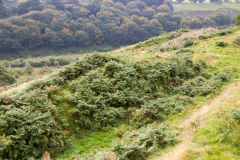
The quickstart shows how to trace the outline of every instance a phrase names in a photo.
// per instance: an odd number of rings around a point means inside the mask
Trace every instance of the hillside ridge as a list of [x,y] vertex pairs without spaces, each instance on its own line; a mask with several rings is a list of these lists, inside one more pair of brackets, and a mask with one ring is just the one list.
[[[0,144],[0,157],[4,159],[14,159],[41,158],[47,155],[55,159],[84,159],[88,160],[105,159],[144,159],[160,149],[164,150],[172,146],[172,152],[179,154],[185,158],[185,153],[191,146],[191,138],[195,137],[195,133],[204,127],[205,117],[216,113],[211,111],[217,110],[220,101],[225,101],[224,96],[230,97],[237,94],[231,89],[240,85],[231,84],[225,91],[214,99],[210,100],[222,89],[224,85],[232,83],[234,78],[239,78],[239,52],[238,38],[240,31],[238,27],[221,30],[205,29],[197,31],[181,30],[163,35],[125,48],[102,54],[91,54],[83,56],[80,60],[35,82],[25,83],[14,89],[4,92],[8,94],[0,95]],[[175,128],[172,124],[182,124]],[[166,57],[158,53],[167,53]],[[201,105],[210,101],[207,106]],[[179,122],[170,121],[175,118]],[[17,94],[10,95],[10,91]],[[191,116],[186,119],[186,115]],[[183,142],[178,143],[178,139]]]
[[240,81],[238,80],[237,82],[233,82],[233,83],[225,87],[225,89],[218,95],[213,99],[209,100],[206,104],[200,107],[197,107],[193,114],[185,118],[184,117],[182,122],[180,122],[180,126],[178,126],[179,130],[181,131],[180,134],[181,139],[179,144],[170,151],[160,156],[157,156],[153,158],[150,159],[152,160],[183,160],[183,159],[186,155],[187,151],[192,148],[197,151],[199,150],[203,150],[205,149],[193,142],[193,137],[196,132],[199,128],[203,128],[209,117],[215,113],[219,112],[229,106],[225,106],[224,107],[223,102],[228,100],[235,96],[239,93],[240,87]]

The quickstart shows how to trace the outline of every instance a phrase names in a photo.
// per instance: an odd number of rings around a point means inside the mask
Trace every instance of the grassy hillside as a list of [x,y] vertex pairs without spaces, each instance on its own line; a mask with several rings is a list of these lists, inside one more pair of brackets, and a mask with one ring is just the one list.
[[174,4],[174,7],[176,12],[185,11],[216,11],[220,9],[231,9],[238,10],[239,12],[240,8],[240,4],[231,3],[217,4],[206,3],[198,4],[187,3],[183,3],[181,4]]
[[90,54],[83,57],[77,62],[62,69],[46,79],[37,82],[21,92],[9,95],[2,95],[0,101],[0,158],[8,159],[46,158],[50,156],[55,159],[119,159],[144,159],[159,149],[163,150],[178,143],[180,131],[173,125],[179,118],[187,115],[199,105],[216,95],[223,85],[231,83],[234,78],[239,77],[240,69],[238,53],[240,49],[239,42],[240,28],[231,28],[221,31],[209,28],[200,30],[182,30],[163,35],[138,44],[103,54]]
[[207,17],[205,16],[213,17],[213,16],[218,14],[227,13],[231,16],[235,16],[236,14],[240,13],[240,4],[236,3],[225,3],[221,4],[205,3],[200,3],[195,4],[191,3],[183,3],[179,4],[174,4],[174,8],[176,13],[186,15],[192,17],[196,17],[200,16]]

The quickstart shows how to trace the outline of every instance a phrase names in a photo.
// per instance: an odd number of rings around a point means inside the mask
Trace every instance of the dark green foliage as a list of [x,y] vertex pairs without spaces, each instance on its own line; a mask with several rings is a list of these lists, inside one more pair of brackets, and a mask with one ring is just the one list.
[[166,119],[170,114],[174,114],[180,112],[184,107],[184,105],[188,104],[192,101],[191,100],[190,98],[186,96],[180,95],[169,96],[163,95],[162,97],[155,100],[153,100],[143,106],[139,109],[136,109],[131,115],[131,122],[135,123],[137,126],[141,126],[143,125],[152,123],[156,121],[162,121]]
[[0,144],[0,157],[4,159],[26,159],[32,157],[39,157],[46,151],[50,152],[54,154],[62,150],[64,146],[64,136],[61,125],[57,119],[56,108],[47,102],[47,96],[41,91],[35,91],[31,93],[21,96],[17,99],[12,102],[7,98],[2,99],[0,109],[0,142],[4,142]]
[[[84,128],[92,128],[90,129],[99,128],[109,125],[115,125],[125,119],[130,119],[134,116],[128,114],[133,114],[130,108],[139,108],[143,105],[149,106],[146,101],[157,98],[163,98],[164,94],[164,90],[171,92],[173,86],[180,85],[187,79],[192,78],[200,73],[204,65],[194,64],[189,56],[185,56],[174,57],[170,59],[168,63],[162,62],[158,60],[152,63],[149,62],[144,65],[134,64],[129,65],[122,62],[110,61],[102,68],[91,72],[82,77],[78,80],[73,81],[70,85],[75,98],[72,102],[76,108],[75,112],[73,114],[77,117],[81,117],[76,119],[78,125]],[[171,113],[168,112],[172,109],[180,108],[181,105],[176,102],[180,97],[178,98],[173,98],[168,102],[163,99],[158,99],[160,106],[152,110],[149,108],[141,108],[146,111],[149,110],[153,113],[152,119],[163,119],[158,114],[160,110],[163,117]],[[72,76],[76,78],[78,76]],[[166,108],[163,111],[162,108]],[[140,115],[144,117],[146,115]]]
[[139,130],[135,132],[127,133],[123,136],[125,141],[115,145],[112,150],[121,160],[128,160],[137,159],[142,160],[148,156],[148,155],[154,151],[159,148],[162,148],[166,146],[174,143],[176,139],[174,138],[177,136],[167,130],[167,128],[163,126],[157,127],[147,126],[149,127],[144,127]]
[[220,41],[216,42],[216,45],[219,47],[226,47],[227,45],[227,43],[223,41]]
[[[133,130],[132,132],[126,132],[122,137],[121,141],[115,141],[110,151],[99,151],[95,154],[91,154],[83,157],[82,159],[89,160],[94,160],[98,159],[105,160],[112,159],[131,160],[141,160],[145,159],[148,155],[160,148],[163,148],[167,146],[172,145],[177,142],[176,141],[176,134],[168,130],[168,129],[165,125],[153,124],[152,125],[148,125],[137,130]],[[79,156],[75,156],[79,158],[81,157]]]
[[183,43],[184,48],[191,46],[195,43],[194,42],[192,39],[188,39],[188,40],[184,42],[184,45]]
[[15,82],[15,78],[8,72],[7,73],[6,69],[0,66],[0,86],[4,85],[5,84],[11,84]]
[[221,73],[211,78],[210,79],[210,75],[204,74],[203,75],[187,81],[183,83],[183,85],[176,88],[175,91],[178,93],[190,96],[193,96],[191,97],[198,95],[206,96],[207,94],[214,93],[214,91],[222,85],[222,83],[223,83],[229,80],[229,78],[227,74]]
[[216,35],[223,36],[233,33],[234,30],[238,28],[233,29],[235,28],[232,29],[230,28],[222,30],[221,30],[211,34]]
[[[71,102],[75,108],[72,116],[78,117],[75,122],[80,126],[84,128],[100,128],[109,125],[115,125],[124,120],[133,117],[137,117],[138,112],[136,114],[127,108],[139,108],[143,105],[151,105],[156,106],[153,104],[146,104],[145,102],[159,97],[158,101],[160,106],[156,108],[152,107],[153,108],[144,107],[139,110],[141,115],[140,118],[146,117],[146,119],[142,121],[140,125],[145,123],[149,123],[157,119],[162,119],[169,114],[171,109],[173,113],[174,110],[179,111],[182,105],[189,101],[188,100],[180,101],[181,97],[175,98],[170,98],[169,102],[164,100],[164,96],[163,89],[170,91],[172,87],[179,85],[185,80],[193,77],[200,73],[204,65],[194,64],[189,56],[182,56],[178,58],[174,57],[167,63],[158,61],[144,65],[135,64],[129,65],[125,64],[122,62],[111,61],[105,64],[105,67],[89,73],[77,80],[73,81],[70,85],[75,98]],[[144,114],[149,110],[153,114],[148,117]],[[55,98],[54,103],[58,103]],[[127,116],[131,114],[129,118]]]
[[[152,122],[164,120],[168,115],[180,112],[185,104],[191,103],[191,99],[188,96],[211,93],[208,91],[195,94],[188,89],[191,80],[197,81],[192,86],[208,84],[208,88],[216,88],[221,86],[222,82],[226,81],[228,78],[225,74],[217,75],[211,78],[211,75],[203,74],[203,70],[206,66],[202,61],[194,62],[191,56],[184,54],[167,59],[157,57],[153,60],[143,61],[140,63],[130,63],[114,57],[96,54],[86,56],[76,63],[69,66],[47,80],[41,81],[34,84],[25,91],[12,98],[4,97],[0,99],[0,158],[5,159],[26,159],[31,157],[38,158],[46,151],[53,155],[63,150],[63,147],[67,142],[65,138],[65,134],[70,132],[75,133],[78,129],[101,129],[106,126],[116,126],[121,123],[129,123],[141,127]],[[141,159],[157,147],[163,147],[173,141],[163,129],[145,129],[139,131],[135,138],[130,136],[126,144],[119,144],[112,150],[120,157],[131,159],[136,158]],[[210,84],[210,79],[214,82]]]

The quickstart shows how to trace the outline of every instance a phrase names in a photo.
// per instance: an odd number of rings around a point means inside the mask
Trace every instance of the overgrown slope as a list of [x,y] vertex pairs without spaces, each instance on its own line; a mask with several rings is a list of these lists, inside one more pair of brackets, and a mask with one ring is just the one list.
[[[196,96],[205,96],[213,93],[232,77],[230,73],[234,68],[230,66],[227,73],[222,60],[228,64],[229,57],[219,60],[219,64],[208,63],[210,59],[205,54],[201,55],[194,53],[198,44],[202,44],[206,41],[213,40],[215,47],[217,38],[239,33],[239,28],[234,28],[224,31],[215,31],[211,29],[196,31],[181,31],[164,35],[136,45],[105,54],[93,54],[85,56],[79,61],[67,67],[45,80],[37,82],[24,91],[16,95],[0,97],[0,157],[4,159],[16,159],[39,158],[49,155],[55,157],[65,150],[69,151],[70,140],[76,139],[80,147],[84,141],[84,137],[95,137],[89,133],[98,134],[97,131],[116,130],[116,132],[105,132],[109,135],[107,141],[115,139],[115,143],[106,145],[99,145],[100,152],[88,155],[86,159],[101,159],[113,157],[123,159],[143,159],[159,147],[163,148],[176,142],[177,133],[170,130],[163,123],[171,115],[175,115],[184,110],[185,106],[192,103]],[[76,147],[84,150],[73,151],[74,155],[64,154],[60,157],[71,159],[82,158],[93,150]],[[89,135],[77,136],[87,131]],[[218,47],[219,52],[223,47]],[[126,125],[126,130],[121,128]],[[235,50],[238,45],[234,45]]]

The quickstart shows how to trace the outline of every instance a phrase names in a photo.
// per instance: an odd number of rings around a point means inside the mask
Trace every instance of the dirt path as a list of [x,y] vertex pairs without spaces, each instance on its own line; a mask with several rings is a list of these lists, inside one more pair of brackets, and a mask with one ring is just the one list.
[[229,99],[234,98],[238,93],[240,89],[240,82],[238,81],[230,85],[222,92],[217,97],[210,101],[204,106],[201,107],[195,112],[190,116],[183,120],[183,121],[179,127],[181,137],[181,143],[176,146],[170,151],[162,155],[157,157],[151,158],[151,160],[182,160],[189,149],[196,148],[196,144],[194,144],[193,139],[194,134],[198,128],[199,128],[203,127],[206,121],[211,114],[218,112],[220,108],[224,107],[224,101],[228,100]]
[[7,95],[17,94],[18,93],[25,89],[29,86],[35,82],[46,79],[48,76],[49,78],[49,75],[45,75],[47,76],[44,76],[40,78],[34,80],[28,81],[18,85],[15,87],[8,89],[4,91],[0,92],[0,96]]

